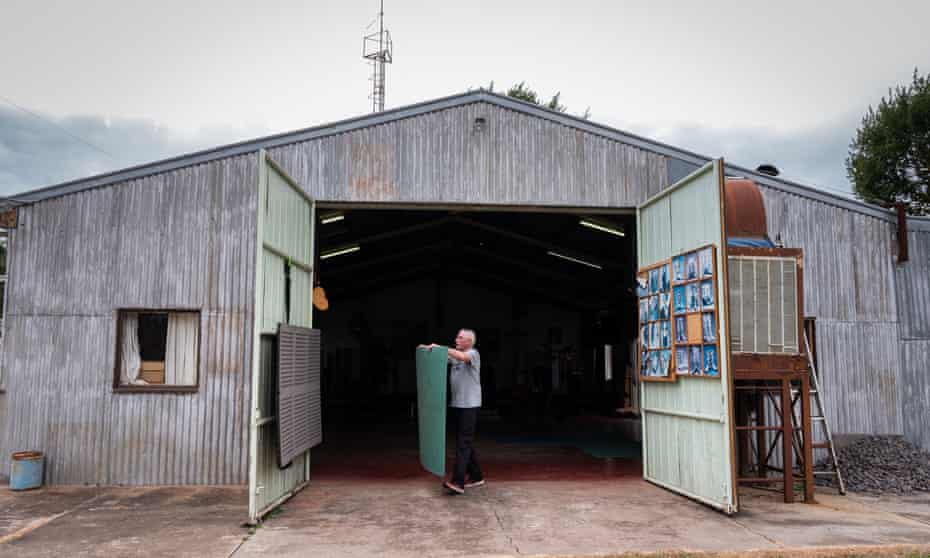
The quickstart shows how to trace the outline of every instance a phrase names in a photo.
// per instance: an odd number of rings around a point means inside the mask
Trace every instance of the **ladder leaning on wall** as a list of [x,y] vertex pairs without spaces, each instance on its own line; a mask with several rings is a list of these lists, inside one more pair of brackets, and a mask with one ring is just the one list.
[[[827,470],[814,471],[814,476],[836,477],[839,493],[845,495],[846,491],[844,480],[839,466],[832,434],[822,400],[822,392],[808,337],[807,330],[804,334],[805,352],[808,360],[810,379],[810,391],[808,395],[813,403],[812,409],[816,414],[811,414],[811,446],[812,450],[823,449],[828,450]],[[824,438],[818,442],[816,425],[821,425],[821,430]]]

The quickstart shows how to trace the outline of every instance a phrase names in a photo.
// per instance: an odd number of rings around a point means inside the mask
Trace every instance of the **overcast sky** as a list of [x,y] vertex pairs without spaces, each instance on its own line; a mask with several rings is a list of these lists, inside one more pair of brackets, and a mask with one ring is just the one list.
[[[493,83],[498,90],[522,79],[545,96],[560,90],[569,112],[581,114],[589,106],[593,120],[746,166],[772,161],[789,178],[830,189],[849,190],[843,163],[847,146],[868,104],[875,104],[891,85],[907,83],[915,67],[930,73],[930,1],[779,1],[638,2],[610,1],[444,1],[386,0],[386,24],[394,38],[394,63],[387,72],[387,108],[396,107]],[[82,1],[0,0],[0,196],[216,145],[343,119],[369,112],[370,69],[361,58],[361,38],[378,11],[377,0],[331,1]]]

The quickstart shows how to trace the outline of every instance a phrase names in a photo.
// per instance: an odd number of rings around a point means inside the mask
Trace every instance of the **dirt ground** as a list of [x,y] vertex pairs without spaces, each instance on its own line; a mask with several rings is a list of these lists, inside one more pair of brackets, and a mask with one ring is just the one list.
[[861,556],[930,557],[930,495],[906,498],[818,495],[818,505],[784,504],[768,493],[747,493],[741,497],[742,512],[731,518],[637,479],[594,481],[494,481],[461,497],[443,496],[431,476],[414,479],[317,480],[258,528],[244,528],[246,493],[241,487],[179,488],[58,488],[16,493],[0,487],[0,556],[203,556],[207,557],[290,556],[591,556],[667,556],[848,557]]

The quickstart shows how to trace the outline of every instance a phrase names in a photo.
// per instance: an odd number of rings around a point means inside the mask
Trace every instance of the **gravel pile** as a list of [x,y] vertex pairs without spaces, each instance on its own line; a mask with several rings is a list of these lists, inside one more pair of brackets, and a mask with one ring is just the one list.
[[[847,489],[855,492],[905,494],[917,491],[930,492],[930,453],[922,450],[911,444],[899,436],[869,436],[837,450],[837,456]],[[836,480],[832,477],[819,476],[817,484],[831,486]],[[817,463],[816,470],[826,469],[827,460]]]

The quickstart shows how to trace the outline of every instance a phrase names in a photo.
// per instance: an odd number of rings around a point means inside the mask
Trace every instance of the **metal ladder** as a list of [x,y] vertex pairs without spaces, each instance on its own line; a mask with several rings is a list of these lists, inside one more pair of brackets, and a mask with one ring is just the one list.
[[809,365],[810,381],[811,388],[809,396],[813,396],[816,414],[811,415],[811,431],[812,438],[816,437],[814,433],[816,424],[821,424],[827,441],[817,442],[811,439],[811,449],[827,449],[829,454],[828,465],[832,466],[832,470],[820,471],[814,471],[814,476],[835,476],[838,482],[839,494],[846,495],[846,489],[842,474],[839,467],[831,430],[825,413],[821,397],[821,390],[817,371],[812,356],[807,334],[805,330],[804,335],[805,351]]

